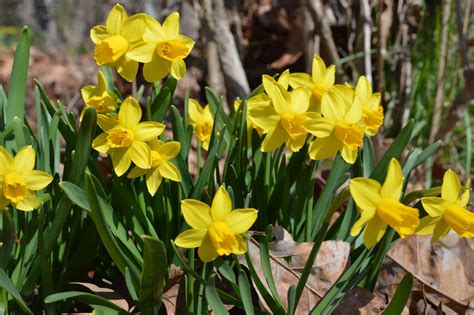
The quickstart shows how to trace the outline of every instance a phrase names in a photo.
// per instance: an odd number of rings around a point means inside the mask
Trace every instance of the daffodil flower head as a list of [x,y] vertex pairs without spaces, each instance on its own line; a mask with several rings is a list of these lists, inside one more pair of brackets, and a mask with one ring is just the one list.
[[138,62],[128,57],[127,55],[132,44],[133,44],[141,39],[145,30],[146,22],[145,14],[139,14],[129,17],[123,7],[119,3],[113,7],[108,16],[106,21],[106,25],[99,25],[92,28],[90,34],[91,39],[95,45],[94,57],[98,65],[105,66],[116,67],[118,74],[131,83],[135,77],[138,69]]
[[[257,127],[261,128],[266,135],[262,143],[261,148],[262,152],[269,152],[275,150],[284,143],[288,149],[294,152],[299,151],[304,144],[307,138],[309,125],[306,124],[313,119],[319,117],[319,114],[308,112],[309,105],[310,91],[304,87],[296,88],[289,93],[284,85],[276,81],[268,75],[264,75],[262,79],[263,84],[267,97],[263,96],[249,110],[249,118]],[[267,96],[271,102],[271,106],[268,105]]]
[[363,116],[364,122],[366,126],[366,134],[373,136],[377,133],[379,129],[383,122],[384,118],[383,107],[380,105],[381,101],[381,97],[380,93],[373,93],[370,83],[365,76],[361,76],[359,79],[355,89],[355,96],[359,98],[362,104]]
[[214,119],[209,106],[201,107],[198,102],[194,99],[189,99],[188,108],[188,113],[190,124],[192,125],[194,133],[202,145],[204,150],[208,150],[209,144],[212,134],[214,122]]
[[451,170],[447,170],[444,175],[441,191],[441,197],[425,197],[421,199],[422,204],[428,215],[420,220],[420,224],[417,230],[417,234],[425,235],[433,233],[432,242],[435,242],[445,237],[452,228],[460,237],[470,238],[474,237],[474,214],[466,208],[469,200],[470,192],[470,181],[467,181],[465,187],[461,187],[460,181],[456,173]]
[[350,181],[349,187],[351,195],[355,202],[360,213],[360,217],[354,224],[351,230],[351,235],[356,236],[360,233],[363,227],[366,226],[364,233],[364,243],[367,248],[371,248],[381,239],[385,232],[388,224],[391,227],[403,238],[407,235],[414,234],[419,222],[419,214],[417,209],[402,204],[399,200],[402,194],[403,178],[402,170],[399,163],[396,159],[392,159],[389,164],[386,177],[383,185],[373,179],[367,178],[355,178]]
[[317,137],[311,144],[309,148],[309,154],[311,159],[318,160],[334,157],[339,150],[344,160],[348,163],[353,164],[357,157],[359,147],[362,145],[365,128],[363,120],[361,103],[358,97],[353,98],[348,95],[352,92],[345,86],[335,86],[324,94],[321,104],[322,117],[312,120],[310,129],[312,134]]
[[289,75],[289,83],[292,88],[305,87],[309,88],[312,92],[310,107],[310,111],[319,112],[321,111],[321,100],[323,96],[335,83],[335,75],[336,69],[334,65],[326,66],[322,58],[314,54],[312,66],[312,75],[305,73],[293,73]]
[[85,104],[85,107],[81,113],[80,117],[82,118],[87,108],[91,107],[95,108],[98,114],[106,115],[114,112],[117,106],[117,100],[114,94],[107,90],[107,86],[105,78],[102,72],[100,70],[98,73],[98,83],[97,87],[92,85],[86,86],[81,89],[81,94]]
[[31,211],[39,206],[37,200],[35,191],[45,188],[53,180],[52,176],[42,171],[34,170],[35,160],[35,150],[30,146],[24,146],[14,157],[2,147],[0,147],[0,210],[4,209],[10,204],[14,205],[18,210]]
[[257,219],[258,211],[252,208],[236,209],[232,210],[232,202],[228,193],[222,185],[215,194],[211,207],[201,201],[190,199],[183,200],[181,203],[181,209],[185,220],[191,229],[183,232],[176,237],[175,242],[176,245],[184,248],[194,248],[199,247],[198,254],[201,260],[205,262],[209,262],[220,256],[234,254],[244,254],[247,250],[246,241],[244,235]]
[[157,138],[163,131],[165,127],[162,123],[148,121],[146,122],[140,122],[142,115],[142,111],[137,101],[132,97],[128,97],[121,105],[118,115],[118,119],[114,117],[98,116],[98,122],[99,126],[104,132],[94,139],[92,146],[95,150],[105,154],[110,154],[115,172],[117,176],[121,176],[127,171],[130,166],[132,161],[137,166],[143,169],[150,169],[152,164],[152,159],[150,149],[146,142]]
[[149,169],[143,169],[137,166],[133,168],[127,176],[129,178],[134,178],[146,175],[146,184],[150,195],[154,196],[158,189],[162,181],[162,178],[166,178],[178,182],[182,181],[178,168],[170,161],[178,155],[181,147],[180,143],[176,141],[163,142],[155,139],[148,142],[150,147],[151,161],[151,165]]
[[187,57],[196,43],[191,39],[179,33],[180,25],[178,12],[174,12],[166,18],[162,25],[157,21],[151,17],[147,16],[147,27],[143,35],[143,40],[133,45],[127,55],[134,60],[144,63],[143,75],[146,81],[150,82],[154,82],[162,79],[169,74],[177,80],[181,79],[185,74],[186,70],[186,66],[183,59]]

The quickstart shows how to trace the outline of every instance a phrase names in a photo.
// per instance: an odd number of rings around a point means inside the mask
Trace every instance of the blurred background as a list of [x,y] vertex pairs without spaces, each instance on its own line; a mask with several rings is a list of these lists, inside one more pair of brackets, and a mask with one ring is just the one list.
[[[235,97],[243,98],[260,83],[262,74],[277,74],[288,68],[292,72],[310,72],[313,54],[320,54],[327,64],[337,65],[337,83],[348,82],[354,84],[359,75],[366,75],[376,91],[381,91],[385,117],[383,132],[373,140],[379,155],[410,118],[415,120],[416,129],[412,144],[422,148],[437,140],[444,141],[441,149],[419,171],[419,183],[428,185],[440,179],[445,169],[453,168],[467,179],[473,175],[472,157],[474,78],[472,66],[472,47],[474,43],[472,0],[364,0],[358,1],[344,0],[332,1],[310,0],[207,0],[191,1],[125,0],[120,2],[130,14],[145,12],[161,22],[173,10],[181,13],[181,32],[197,41],[195,48],[187,60],[187,75],[179,83],[175,103],[181,107],[185,88],[190,88],[190,96],[204,101],[204,86],[209,86],[219,95],[223,95],[227,108],[231,108]],[[93,59],[93,46],[89,38],[89,31],[94,25],[103,24],[115,1],[75,0],[0,0],[0,83],[7,89],[12,63],[14,47],[23,26],[27,25],[32,30],[34,47],[30,59],[29,101],[34,116],[34,100],[33,79],[37,78],[46,88],[51,98],[61,99],[71,110],[79,112],[83,105],[79,89],[85,85],[95,83],[98,68]],[[116,77],[116,83],[123,93],[131,93],[132,85]],[[144,83],[140,73],[137,82],[138,87]]]

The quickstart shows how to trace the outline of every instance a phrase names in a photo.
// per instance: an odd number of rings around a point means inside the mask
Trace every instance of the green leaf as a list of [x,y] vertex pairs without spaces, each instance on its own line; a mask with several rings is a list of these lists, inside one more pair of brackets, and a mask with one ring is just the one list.
[[140,307],[143,313],[152,315],[155,314],[155,307],[160,305],[167,271],[167,264],[168,264],[165,245],[162,241],[148,236],[143,236],[144,244],[144,261],[140,284]]
[[275,303],[278,303],[281,307],[281,303],[279,295],[273,278],[268,248],[268,244],[266,240],[264,240],[264,241],[260,243],[260,257],[262,269],[264,275],[271,292],[274,299]]
[[85,192],[81,188],[71,182],[63,181],[59,183],[60,188],[61,188],[69,199],[75,204],[85,210],[86,210],[90,215],[91,211],[90,205]]
[[394,315],[401,314],[407,302],[410,297],[413,284],[413,276],[409,271],[404,277],[400,283],[390,303],[387,307],[383,312],[382,315]]
[[12,296],[23,311],[29,314],[33,314],[27,306],[17,289],[6,273],[5,273],[3,269],[0,269],[0,287],[5,289]]
[[211,308],[214,312],[216,314],[224,314],[222,315],[229,314],[229,313],[226,309],[223,303],[218,294],[214,285],[207,285],[205,289],[205,293],[206,299]]
[[190,147],[190,141],[189,141],[183,125],[183,120],[178,110],[175,106],[171,105],[171,116],[173,135],[173,139],[181,143],[181,147],[180,154],[185,162],[189,153]]
[[245,313],[249,315],[253,315],[254,313],[252,298],[252,295],[249,282],[246,273],[242,270],[240,270],[238,277],[239,292],[245,311]]
[[436,152],[441,145],[443,141],[439,140],[431,144],[427,147],[419,154],[413,167],[414,168],[415,168],[424,162]]
[[15,228],[15,224],[11,217],[10,213],[7,209],[6,211],[1,211],[2,213],[3,224],[2,233],[2,239],[1,237],[2,246],[0,246],[0,267],[6,270],[8,262],[12,256],[12,251],[13,247],[16,237]]
[[27,80],[28,76],[29,56],[31,40],[28,28],[26,26],[21,33],[20,39],[15,51],[14,61],[9,84],[8,103],[6,111],[6,120],[11,121],[14,117],[18,117],[22,121],[24,120],[25,112],[25,101]]
[[108,308],[109,310],[118,312],[120,314],[130,314],[126,310],[106,299],[97,295],[90,293],[78,291],[68,291],[64,292],[58,293],[47,296],[44,301],[48,304],[65,300],[76,299],[82,302],[92,306],[96,305]]
[[164,120],[167,109],[168,110],[171,99],[171,94],[168,88],[164,87],[164,88],[160,90],[160,92],[157,97],[153,100],[150,107],[152,120],[157,122],[161,122]]

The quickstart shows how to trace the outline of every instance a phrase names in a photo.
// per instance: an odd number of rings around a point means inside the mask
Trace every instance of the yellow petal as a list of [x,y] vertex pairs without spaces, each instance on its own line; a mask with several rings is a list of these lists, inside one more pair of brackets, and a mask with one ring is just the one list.
[[371,208],[369,209],[367,208],[363,210],[361,209],[360,208],[361,214],[360,218],[356,221],[352,227],[350,232],[351,236],[355,237],[355,236],[359,235],[362,229],[367,222],[373,219],[376,214],[375,209],[376,208]]
[[237,239],[237,244],[233,249],[232,253],[237,254],[235,255],[243,254],[247,252],[247,241],[240,235],[235,235],[236,241]]
[[212,224],[212,220],[210,212],[210,207],[206,204],[200,201],[191,199],[186,199],[181,201],[181,210],[186,221],[188,225],[195,229],[206,229]]
[[151,164],[151,154],[149,146],[144,142],[140,141],[134,141],[130,147],[128,149],[131,160],[139,167],[145,169],[149,169]]
[[266,132],[268,132],[276,127],[279,122],[281,116],[277,113],[273,107],[269,106],[258,106],[260,107],[255,107],[249,110],[249,116],[251,120],[257,127],[262,128]]
[[298,137],[294,139],[293,139],[290,137],[287,138],[285,142],[286,147],[293,152],[298,152],[304,145],[306,141],[307,135],[302,135]]
[[457,204],[460,206],[465,208],[467,205],[467,204],[469,201],[471,191],[470,190],[470,181],[469,179],[466,183],[466,186],[462,189],[464,189],[464,191],[461,195],[457,201]]
[[388,166],[387,175],[384,182],[382,186],[381,193],[382,197],[391,199],[399,201],[402,191],[403,181],[404,179],[401,167],[397,159],[392,158]]
[[124,21],[122,25],[121,34],[130,43],[140,41],[143,39],[144,33],[147,27],[147,23],[149,16],[143,13],[139,13],[141,14],[136,14],[128,18]]
[[127,57],[120,59],[116,67],[117,67],[117,71],[121,77],[128,81],[128,82],[132,82],[135,78],[138,70],[138,62],[130,59]]
[[171,61],[171,65],[170,72],[172,76],[173,77],[178,80],[182,79],[186,72],[186,66],[184,61],[182,60],[173,60],[175,61]]
[[138,167],[135,166],[129,173],[127,176],[127,178],[133,178],[140,177],[146,174],[149,170],[150,169],[142,169]]
[[132,130],[136,128],[142,117],[142,111],[139,104],[134,98],[130,96],[125,99],[120,107],[118,119],[121,125],[127,128]]
[[171,69],[171,61],[163,59],[155,54],[153,54],[152,60],[144,65],[143,71],[143,75],[146,81],[151,82],[155,82],[160,80],[167,76]]
[[131,159],[127,149],[123,149],[119,148],[121,149],[114,149],[112,153],[111,154],[112,163],[114,168],[114,170],[117,175],[117,176],[121,176],[127,171],[130,166],[131,162]]
[[369,82],[365,76],[361,76],[358,81],[355,89],[355,93],[360,99],[363,105],[367,104],[369,99],[372,95],[372,87]]
[[166,18],[162,25],[162,27],[165,37],[165,39],[174,39],[178,35],[180,26],[179,16],[179,12],[173,12]]
[[325,118],[312,118],[314,119],[309,119],[303,122],[302,124],[305,129],[313,135],[319,138],[322,138],[330,136],[333,131],[335,126],[334,122]]
[[128,16],[127,15],[124,8],[119,4],[118,4],[113,7],[108,16],[106,22],[106,26],[112,35],[119,35],[122,27],[122,24]]
[[287,90],[289,86],[289,81],[290,73],[288,69],[287,69],[279,75],[277,82],[279,84],[285,89]]
[[387,224],[382,221],[376,216],[374,216],[372,220],[368,221],[367,226],[364,233],[364,245],[369,249],[373,247],[374,245],[378,243],[385,233],[387,226]]
[[99,152],[102,153],[107,154],[110,148],[107,139],[108,134],[104,132],[105,133],[102,133],[93,140],[92,147]]
[[162,161],[158,167],[161,175],[166,178],[174,181],[179,182],[181,181],[181,176],[179,171],[177,167],[172,163],[168,161]]
[[175,244],[180,247],[185,248],[195,248],[201,246],[201,244],[207,233],[207,229],[190,229],[179,234],[175,240],[174,241]]
[[326,66],[323,60],[320,56],[316,55],[315,54],[313,58],[312,69],[312,77],[314,82],[321,82],[324,80],[326,72]]
[[35,163],[35,155],[36,157],[35,151],[32,147],[31,144],[30,146],[26,146],[21,149],[20,150],[16,155],[14,158],[14,166],[17,171],[21,174],[25,173],[29,171],[33,170]]
[[335,136],[331,135],[323,138],[318,138],[313,141],[310,145],[309,150],[308,148],[310,158],[314,160],[320,160],[329,158],[334,157],[337,153],[343,146],[342,142],[340,142]]
[[138,62],[147,63],[151,62],[154,54],[155,54],[156,43],[152,42],[144,41],[141,41],[134,43],[129,49],[126,54],[126,57],[136,61]]
[[292,88],[305,87],[309,88],[311,91],[314,87],[314,83],[311,76],[309,74],[305,73],[291,73],[289,79],[289,83]]
[[447,208],[443,216],[444,222],[452,228],[461,237],[465,237],[470,238],[474,237],[474,213],[459,206],[455,204],[450,204]]
[[97,117],[97,123],[99,126],[103,131],[107,131],[116,127],[119,123],[119,121],[115,118],[113,116],[101,114],[98,114]]
[[31,191],[32,190],[27,190],[26,194],[24,199],[20,201],[15,204],[16,209],[24,211],[30,211],[35,209],[40,205],[38,205],[36,196],[35,192]]
[[52,176],[45,172],[36,170],[32,170],[22,176],[26,183],[27,189],[32,190],[38,190],[42,189],[48,185],[52,182],[53,178]]
[[373,179],[367,178],[358,177],[350,180],[349,188],[351,195],[358,207],[364,211],[368,210],[371,211],[375,211],[376,208],[380,201],[380,189],[381,187],[379,183]]
[[162,180],[162,177],[158,168],[156,168],[149,170],[146,174],[146,183],[148,191],[152,197],[153,197],[161,184]]
[[442,239],[449,233],[450,229],[451,229],[449,225],[448,225],[442,220],[440,220],[436,225],[434,229],[433,234],[431,241],[433,243],[438,241]]
[[377,207],[377,214],[380,218],[383,221],[389,225],[399,233],[402,238],[408,235],[414,234],[416,229],[419,224],[419,216],[418,209],[407,206],[395,200],[386,198],[382,198]]
[[[10,201],[3,196],[3,193],[0,193],[0,211],[4,210],[10,203]],[[4,190],[3,189],[1,182],[0,185],[0,191]]]
[[7,151],[6,151],[4,147],[0,146],[0,175],[5,174],[13,164],[14,159],[12,155]]
[[264,152],[269,152],[274,150],[281,146],[286,140],[288,137],[288,135],[285,130],[281,125],[282,124],[278,123],[275,128],[268,133],[263,141],[261,146],[261,150]]
[[211,216],[214,222],[219,221],[225,222],[226,218],[230,215],[232,208],[232,202],[228,193],[224,186],[220,186],[220,187],[216,193],[212,202],[211,211]]
[[358,147],[355,147],[347,145],[344,144],[341,150],[340,150],[342,158],[344,159],[344,161],[350,164],[354,164],[357,158],[358,152]]
[[218,254],[211,241],[208,234],[206,233],[205,237],[204,237],[200,246],[198,250],[198,254],[200,258],[203,262],[209,262],[213,261],[217,256],[218,258]]
[[323,116],[333,121],[338,121],[343,119],[346,111],[345,106],[342,102],[338,100],[337,93],[334,88],[325,93],[322,97],[321,102],[321,111]]
[[267,75],[263,75],[262,80],[265,90],[271,99],[274,107],[277,113],[282,114],[291,111],[291,98],[288,92],[271,77]]
[[203,117],[203,109],[198,102],[194,99],[190,98],[188,102],[188,114],[189,118],[192,123],[197,123],[201,122],[204,118]]
[[455,172],[449,169],[449,170],[445,172],[443,180],[442,188],[441,193],[441,197],[446,200],[450,203],[456,203],[457,200],[460,192],[461,187],[459,178]]
[[230,212],[230,213],[227,217],[224,222],[228,225],[233,232],[237,234],[241,234],[247,232],[257,219],[258,215],[258,211],[253,208],[245,208],[243,209],[236,209]]
[[324,82],[327,86],[331,86],[334,85],[335,81],[335,78],[336,68],[334,65],[330,65],[326,70],[323,83]]
[[178,34],[176,38],[176,40],[182,43],[186,48],[189,54],[193,48],[195,44],[195,41],[192,39],[184,35],[180,34]]
[[96,44],[106,38],[110,36],[112,36],[111,35],[107,29],[106,26],[102,25],[98,25],[93,27],[90,32],[90,37],[93,43]]
[[146,122],[139,123],[136,127],[134,131],[134,134],[135,140],[144,141],[149,141],[157,138],[163,131],[165,129],[165,125],[162,124],[157,122],[150,121],[146,121]]
[[421,200],[423,207],[428,214],[432,217],[438,217],[443,215],[447,206],[446,202],[441,198],[437,197],[422,197]]
[[344,120],[349,123],[354,124],[360,122],[362,119],[362,108],[360,100],[357,96],[352,103],[352,104],[349,110],[344,116]]
[[436,226],[440,221],[442,217],[435,217],[427,216],[421,219],[420,218],[420,223],[417,228],[415,233],[421,235],[426,235],[433,234]]
[[300,113],[305,113],[308,109],[310,102],[311,92],[309,89],[301,87],[302,88],[297,88],[290,92],[291,100],[291,108],[293,112]]
[[175,157],[179,154],[181,147],[181,146],[180,142],[176,141],[171,141],[164,143],[160,146],[159,151],[160,155],[166,158],[166,159],[170,159]]

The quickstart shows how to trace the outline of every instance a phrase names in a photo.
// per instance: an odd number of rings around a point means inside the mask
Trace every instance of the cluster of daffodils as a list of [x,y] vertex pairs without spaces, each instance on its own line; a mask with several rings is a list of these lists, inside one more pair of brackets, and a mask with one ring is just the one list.
[[316,55],[313,60],[312,74],[283,72],[277,80],[264,74],[262,81],[264,92],[253,97],[248,100],[248,123],[258,129],[259,134],[265,134],[261,147],[262,151],[269,152],[274,150],[284,144],[290,150],[294,152],[301,150],[310,134],[315,137],[309,146],[309,155],[311,159],[318,160],[329,158],[340,152],[345,161],[352,164],[356,160],[359,148],[363,142],[364,134],[371,136],[375,135],[383,122],[383,109],[380,103],[380,94],[372,92],[371,85],[364,76],[360,77],[355,89],[348,85],[335,85],[335,66],[326,67],[322,59]]
[[33,210],[39,206],[36,194],[36,191],[43,189],[50,184],[52,180],[52,176],[42,171],[34,170],[36,158],[36,154],[34,150],[31,146],[26,146],[19,150],[15,156],[6,151],[5,148],[0,146],[0,210],[5,209],[9,204],[13,205],[16,209],[24,211],[29,211]]
[[369,178],[355,178],[351,180],[349,186],[351,194],[357,206],[360,216],[351,229],[351,235],[356,236],[361,233],[362,228],[366,226],[364,233],[364,243],[367,248],[373,247],[383,236],[388,226],[392,227],[403,239],[406,235],[418,234],[422,235],[433,234],[431,242],[435,242],[445,237],[452,228],[460,237],[474,237],[474,213],[466,209],[470,194],[468,181],[465,186],[461,187],[460,180],[454,171],[448,170],[444,176],[441,192],[441,197],[421,197],[422,206],[428,214],[420,220],[418,209],[405,205],[400,202],[404,180],[401,167],[397,160],[392,159],[389,164],[387,175],[383,184]]
[[129,17],[123,7],[117,4],[108,15],[105,25],[99,25],[92,28],[90,35],[95,46],[94,57],[98,65],[111,67],[115,67],[120,76],[131,83],[136,76],[139,63],[143,63],[143,77],[149,82],[155,82],[165,77],[169,74],[177,79],[181,79],[187,70],[183,59],[188,56],[194,45],[194,41],[186,36],[179,34],[179,14],[175,11],[161,24],[149,15],[141,13]]

